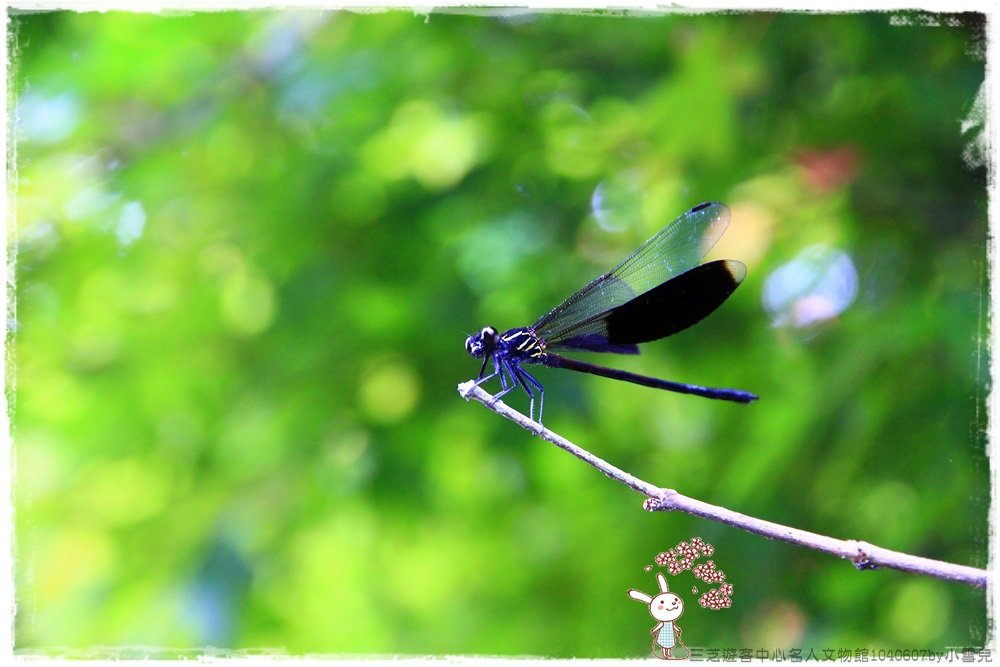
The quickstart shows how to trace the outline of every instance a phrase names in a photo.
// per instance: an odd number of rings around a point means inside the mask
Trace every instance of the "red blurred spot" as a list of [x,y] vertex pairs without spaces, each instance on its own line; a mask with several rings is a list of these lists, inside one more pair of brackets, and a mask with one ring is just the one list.
[[861,160],[861,156],[853,146],[844,145],[839,147],[826,150],[813,150],[803,149],[796,152],[794,158],[797,164],[801,168],[804,180],[808,186],[824,194],[828,193],[851,181],[857,176]]

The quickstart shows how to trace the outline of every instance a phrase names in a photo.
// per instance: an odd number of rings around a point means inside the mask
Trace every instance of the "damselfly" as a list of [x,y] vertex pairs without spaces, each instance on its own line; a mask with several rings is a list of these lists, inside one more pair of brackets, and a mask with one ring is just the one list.
[[[490,325],[466,339],[466,350],[474,357],[484,359],[476,385],[499,375],[502,390],[493,397],[496,401],[521,385],[530,397],[530,415],[533,419],[536,395],[539,402],[538,422],[542,419],[545,392],[540,382],[524,369],[523,364],[537,364],[583,372],[665,390],[742,403],[754,401],[758,396],[742,390],[714,388],[668,381],[596,365],[554,354],[552,349],[569,349],[626,354],[639,354],[638,344],[661,339],[695,324],[717,309],[744,279],[747,267],[737,260],[719,260],[698,264],[727,228],[730,212],[724,204],[708,201],[689,210],[659,232],[609,272],[597,277],[529,327],[512,328],[502,333]],[[493,373],[484,376],[489,360],[493,362]]]

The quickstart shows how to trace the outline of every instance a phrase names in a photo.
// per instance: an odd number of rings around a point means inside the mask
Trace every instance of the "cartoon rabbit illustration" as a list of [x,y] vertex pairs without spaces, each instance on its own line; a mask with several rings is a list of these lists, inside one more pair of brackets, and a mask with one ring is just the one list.
[[680,640],[682,629],[673,622],[683,614],[683,601],[676,595],[669,592],[669,588],[666,580],[662,573],[657,573],[656,577],[660,588],[660,594],[654,597],[634,589],[629,589],[628,594],[631,598],[648,604],[651,616],[659,623],[650,631],[654,639],[652,646],[654,655],[662,659],[682,659],[682,656],[676,656],[672,654],[678,644],[690,655],[685,645]]

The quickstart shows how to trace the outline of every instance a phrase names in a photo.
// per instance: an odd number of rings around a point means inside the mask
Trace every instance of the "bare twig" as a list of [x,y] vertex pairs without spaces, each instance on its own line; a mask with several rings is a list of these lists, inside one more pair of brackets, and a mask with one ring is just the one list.
[[837,539],[759,519],[685,496],[672,489],[658,487],[635,477],[569,441],[499,401],[494,402],[494,397],[470,381],[458,386],[459,393],[465,398],[475,400],[541,438],[552,443],[592,466],[606,475],[646,496],[645,509],[652,511],[680,511],[774,539],[832,554],[851,561],[857,569],[889,568],[985,588],[988,582],[988,574],[985,570],[916,556],[878,547],[865,542]]

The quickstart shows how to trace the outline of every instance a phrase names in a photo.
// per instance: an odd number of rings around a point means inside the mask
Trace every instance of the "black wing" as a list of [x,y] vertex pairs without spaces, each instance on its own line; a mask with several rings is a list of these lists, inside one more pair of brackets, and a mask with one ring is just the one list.
[[710,202],[694,207],[667,226],[609,272],[597,278],[560,304],[531,327],[551,348],[571,348],[605,352],[638,353],[637,343],[659,339],[696,323],[718,307],[741,282],[747,271],[742,264],[730,259],[697,266],[705,254],[713,247],[729,224],[729,209],[722,203]]

